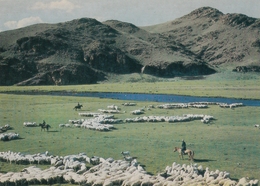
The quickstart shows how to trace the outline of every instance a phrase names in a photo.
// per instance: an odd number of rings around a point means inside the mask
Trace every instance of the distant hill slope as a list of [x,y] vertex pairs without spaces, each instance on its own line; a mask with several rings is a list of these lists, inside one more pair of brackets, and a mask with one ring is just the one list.
[[86,84],[95,83],[106,80],[110,74],[120,74],[143,73],[161,77],[208,75],[216,72],[216,65],[231,66],[233,70],[245,71],[258,70],[260,45],[259,34],[260,25],[259,20],[238,14],[224,14],[215,9],[205,7],[194,11],[187,15],[173,21],[148,27],[141,28],[129,23],[112,20],[101,23],[94,19],[84,18],[56,24],[39,24],[0,33],[0,85],[53,85]]
[[253,18],[242,14],[224,14],[216,9],[208,7],[203,7],[193,11],[189,14],[177,19],[176,20],[161,24],[142,28],[145,30],[152,33],[159,33],[167,37],[172,37],[177,42],[182,43],[185,47],[196,55],[200,59],[212,65],[220,65],[230,67],[236,70],[260,71],[260,19]]

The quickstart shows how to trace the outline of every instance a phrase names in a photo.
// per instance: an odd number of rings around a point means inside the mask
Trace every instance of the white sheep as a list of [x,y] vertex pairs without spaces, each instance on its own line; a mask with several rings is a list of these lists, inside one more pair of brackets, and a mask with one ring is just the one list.
[[131,114],[135,115],[139,115],[144,113],[144,111],[139,109],[140,110],[137,110],[131,111]]
[[34,127],[38,126],[36,122],[25,122],[22,124],[26,127]]
[[130,152],[128,151],[123,151],[120,153],[124,156],[130,156]]
[[133,159],[133,157],[129,156],[124,156],[124,159],[127,161],[131,162]]

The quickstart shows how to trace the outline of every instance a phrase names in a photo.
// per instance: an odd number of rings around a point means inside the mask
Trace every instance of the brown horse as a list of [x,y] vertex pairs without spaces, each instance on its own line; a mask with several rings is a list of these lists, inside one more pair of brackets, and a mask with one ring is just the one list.
[[179,153],[180,160],[181,159],[183,159],[183,155],[188,155],[189,156],[189,160],[194,161],[194,151],[189,149],[186,149],[184,153],[183,153],[181,148],[177,147],[175,147],[174,150],[174,152],[178,151]]

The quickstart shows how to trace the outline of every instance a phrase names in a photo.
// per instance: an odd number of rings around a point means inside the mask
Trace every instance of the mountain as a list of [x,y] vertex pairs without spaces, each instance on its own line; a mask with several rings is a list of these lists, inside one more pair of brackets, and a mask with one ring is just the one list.
[[152,33],[159,33],[167,37],[172,37],[177,42],[182,44],[200,59],[212,65],[217,66],[221,65],[227,68],[233,68],[233,71],[260,71],[260,27],[260,19],[253,18],[242,14],[224,14],[218,10],[210,7],[203,7],[193,11],[189,14],[177,19],[176,20],[161,24],[142,28],[145,30]]
[[236,71],[259,71],[259,63],[260,41],[259,33],[260,23],[259,19],[251,18],[241,14],[225,14],[215,9],[208,7],[203,7],[173,21],[147,27],[138,27],[132,24],[115,20],[109,20],[102,23],[94,19],[83,18],[56,24],[38,24],[10,31],[0,32],[0,85],[58,85],[81,84],[89,84],[107,80],[111,74],[123,74],[142,73],[165,78],[170,78],[178,76],[194,76],[214,74],[218,71],[218,65]]

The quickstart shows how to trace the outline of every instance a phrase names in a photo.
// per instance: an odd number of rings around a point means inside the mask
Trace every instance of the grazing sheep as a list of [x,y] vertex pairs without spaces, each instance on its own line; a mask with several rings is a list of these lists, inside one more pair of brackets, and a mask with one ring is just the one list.
[[[125,157],[125,160],[114,160],[110,158],[106,160],[98,157],[92,157],[91,160],[99,159],[99,162],[88,170],[85,163],[83,161],[86,156],[83,152],[77,155],[68,155],[63,158],[56,156],[59,161],[66,158],[65,167],[62,162],[60,167],[53,167],[43,170],[34,166],[26,168],[19,172],[0,173],[0,185],[37,185],[41,184],[48,185],[64,183],[67,183],[83,185],[152,185],[156,186],[169,185],[258,185],[259,180],[250,180],[247,178],[242,178],[237,181],[230,179],[230,174],[225,171],[210,171],[208,167],[204,171],[202,167],[197,165],[198,164],[181,165],[174,162],[171,166],[167,166],[164,172],[157,175],[149,175],[144,169],[136,160],[131,157]],[[7,161],[14,161],[14,157],[22,155],[21,153],[9,152],[0,152],[0,159],[5,156]],[[44,157],[46,155],[38,153],[30,156]]]
[[123,151],[120,153],[124,156],[130,156],[130,152],[128,151]]
[[4,141],[8,141],[12,140],[17,139],[19,138],[19,134],[17,133],[3,133],[5,134],[0,134],[0,140]]
[[26,127],[34,127],[38,126],[36,122],[25,122],[22,124]]
[[117,106],[113,104],[114,105],[111,105],[107,106],[108,109],[119,110],[121,109]]
[[133,159],[133,157],[127,156],[126,156],[123,158],[127,161],[131,162]]
[[121,105],[126,106],[136,106],[136,103],[124,103]]
[[110,110],[98,109],[99,112],[104,113],[115,113],[113,114],[117,113],[121,113],[120,112],[119,110],[115,110],[111,109]]
[[137,115],[144,114],[144,111],[142,110],[135,110],[130,112],[132,113],[130,114]]
[[259,128],[259,124],[255,124],[254,127]]

